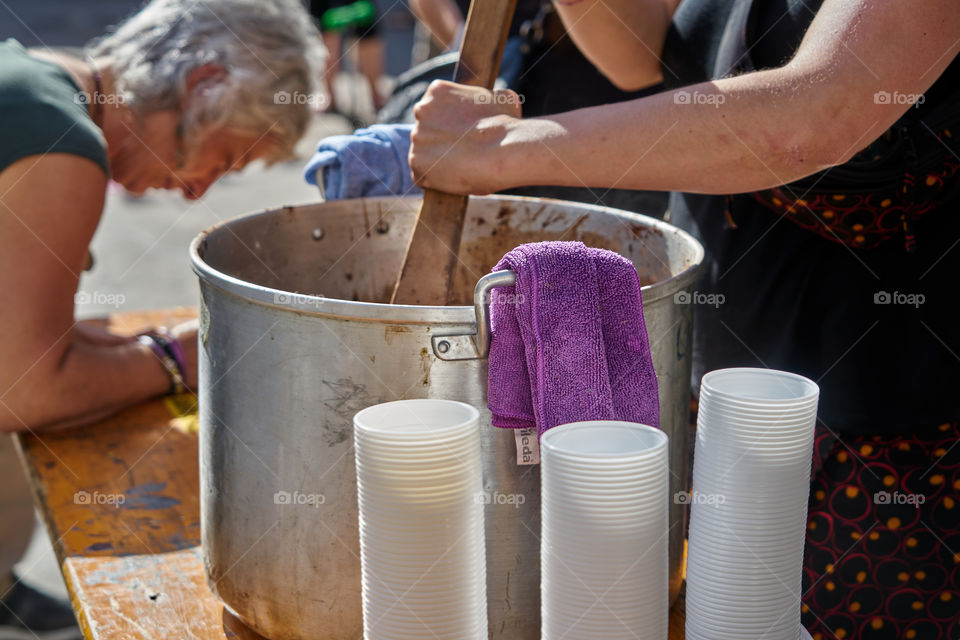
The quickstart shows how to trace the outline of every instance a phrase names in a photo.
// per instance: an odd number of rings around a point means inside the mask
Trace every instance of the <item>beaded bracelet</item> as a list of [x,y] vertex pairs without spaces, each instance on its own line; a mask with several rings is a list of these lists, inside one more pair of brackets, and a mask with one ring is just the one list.
[[183,350],[178,340],[169,334],[166,330],[161,328],[154,332],[146,332],[137,336],[140,343],[150,348],[165,369],[171,381],[171,387],[167,395],[179,394],[186,391],[185,376],[186,365]]
[[159,327],[156,332],[167,342],[165,344],[161,343],[175,362],[182,379],[186,381],[186,360],[182,345],[179,340],[172,335],[165,327]]

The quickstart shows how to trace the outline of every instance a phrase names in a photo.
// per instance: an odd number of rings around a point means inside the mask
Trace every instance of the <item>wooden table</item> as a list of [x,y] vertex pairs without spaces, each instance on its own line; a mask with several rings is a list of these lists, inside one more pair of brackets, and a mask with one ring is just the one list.
[[[177,418],[165,401],[159,399],[131,408],[94,426],[59,432],[17,437],[37,502],[56,552],[73,607],[86,638],[93,640],[263,640],[228,613],[205,584],[200,548],[198,469],[198,440],[185,420]],[[133,333],[148,326],[171,325],[194,316],[195,310],[176,309],[156,312],[117,314],[107,321],[114,331]],[[671,615],[671,640],[683,640],[683,614],[675,610]]]

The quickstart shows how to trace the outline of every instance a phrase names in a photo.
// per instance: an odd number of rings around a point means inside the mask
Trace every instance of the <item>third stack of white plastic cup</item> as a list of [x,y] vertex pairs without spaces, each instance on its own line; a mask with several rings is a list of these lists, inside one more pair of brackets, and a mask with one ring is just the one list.
[[486,581],[481,456],[477,409],[467,404],[442,400],[405,400],[377,405],[357,413],[354,420],[359,505],[364,627],[364,640],[487,640]]
[[627,422],[599,421],[561,425],[546,432],[541,439],[542,489],[541,591],[542,640],[636,640],[667,640],[668,629],[668,438],[662,431],[646,426]]
[[803,376],[767,369],[726,369],[710,372],[702,378],[695,452],[687,569],[686,614],[686,637],[690,640],[745,640],[759,637],[768,640],[797,640],[801,633],[800,620],[802,565],[810,469],[819,392],[817,385]]

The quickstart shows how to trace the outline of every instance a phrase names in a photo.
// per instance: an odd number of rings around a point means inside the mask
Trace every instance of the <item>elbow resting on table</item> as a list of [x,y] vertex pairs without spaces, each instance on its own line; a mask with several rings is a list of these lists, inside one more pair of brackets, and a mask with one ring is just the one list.
[[28,429],[28,423],[21,417],[22,409],[15,399],[7,398],[0,399],[0,434],[11,434]]
[[51,349],[38,358],[18,357],[10,354],[0,359],[4,366],[0,373],[0,389],[6,390],[0,396],[0,433],[11,433],[36,430],[52,425],[65,418],[65,398],[73,394],[83,395],[79,388],[80,382],[65,380],[64,370],[72,345],[68,343]]
[[52,415],[47,409],[56,410],[56,402],[42,403],[31,399],[35,389],[49,388],[46,375],[36,375],[43,372],[29,372],[18,380],[3,380],[4,387],[10,389],[7,394],[0,399],[0,433],[13,433],[32,430],[51,421]]

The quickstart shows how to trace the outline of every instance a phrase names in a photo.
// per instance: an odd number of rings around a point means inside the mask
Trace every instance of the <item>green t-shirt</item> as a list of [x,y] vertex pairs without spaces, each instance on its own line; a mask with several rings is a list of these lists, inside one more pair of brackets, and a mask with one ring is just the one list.
[[0,172],[24,157],[49,153],[67,153],[90,159],[102,167],[109,177],[109,168],[105,140],[102,133],[89,116],[87,103],[80,98],[81,90],[65,70],[52,63],[32,57],[18,41],[10,39],[0,43]]

